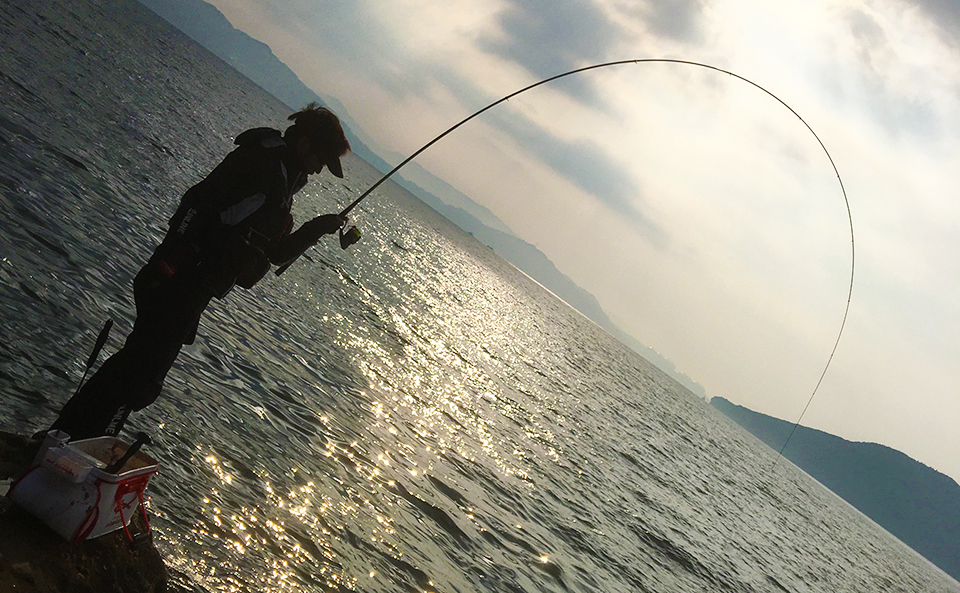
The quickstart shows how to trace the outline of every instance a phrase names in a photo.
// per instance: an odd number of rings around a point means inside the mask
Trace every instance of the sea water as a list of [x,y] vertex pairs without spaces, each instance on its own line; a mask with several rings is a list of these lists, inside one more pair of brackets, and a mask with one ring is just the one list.
[[[603,592],[686,591],[791,592],[960,591],[955,582],[639,357],[396,186],[388,183],[353,212],[364,239],[346,252],[327,239],[281,277],[269,276],[251,291],[237,291],[208,309],[196,343],[185,348],[157,403],[132,417],[128,428],[148,431],[163,469],[148,489],[155,537],[179,591],[276,591]],[[28,434],[47,425],[75,388],[99,327],[108,316],[117,322],[106,351],[115,352],[132,323],[131,279],[159,239],[181,194],[230,151],[232,137],[249,126],[281,126],[288,109],[138,5],[124,0],[7,0],[0,13],[0,427]],[[343,182],[322,173],[296,199],[297,220],[340,209],[378,178],[377,171],[349,156]]]

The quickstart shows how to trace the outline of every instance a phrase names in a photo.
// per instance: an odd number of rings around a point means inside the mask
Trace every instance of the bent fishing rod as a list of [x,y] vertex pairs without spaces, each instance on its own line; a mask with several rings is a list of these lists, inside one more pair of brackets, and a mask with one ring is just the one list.
[[[426,150],[474,118],[522,93],[559,79],[589,71],[621,65],[659,63],[685,65],[707,69],[731,76],[756,88],[773,98],[797,118],[815,138],[826,156],[837,178],[844,202],[848,218],[850,232],[851,246],[850,278],[846,304],[838,333],[830,354],[811,395],[781,448],[774,463],[780,458],[815,397],[834,358],[848,318],[852,298],[855,270],[855,251],[854,230],[851,210],[847,194],[835,162],[823,142],[813,129],[794,109],[772,92],[760,85],[744,77],[730,71],[708,64],[685,60],[662,58],[636,59],[612,61],[574,69],[536,82],[511,93],[493,102],[461,120],[424,145],[393,168],[338,214],[344,218],[371,193],[403,167]],[[340,228],[340,242],[343,249],[358,241],[361,236],[355,226],[345,233]],[[276,276],[282,274],[302,253],[276,270]]]

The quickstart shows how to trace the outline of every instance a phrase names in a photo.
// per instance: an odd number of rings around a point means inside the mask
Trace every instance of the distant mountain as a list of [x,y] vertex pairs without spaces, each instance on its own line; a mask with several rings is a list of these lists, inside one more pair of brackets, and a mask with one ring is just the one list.
[[353,152],[382,172],[388,172],[392,167],[369,147],[370,140],[350,118],[342,105],[328,97],[322,97],[305,85],[289,67],[279,60],[268,46],[234,27],[216,7],[202,0],[139,0],[143,5],[167,21],[246,77],[290,107],[292,111],[312,102],[317,102],[328,107],[340,116]]
[[[467,224],[482,225],[515,236],[514,232],[492,212],[484,206],[474,201],[456,188],[422,168],[416,161],[411,161],[404,169],[402,179],[398,182],[411,192],[423,199],[435,209],[439,210],[434,202],[441,204],[445,207],[455,209],[461,213],[453,215]],[[436,196],[443,196],[442,200]]]
[[[798,426],[782,455],[954,578],[960,580],[960,486],[952,479],[894,449],[878,444],[848,441],[821,431]],[[773,449],[779,451],[793,427],[791,423],[749,410],[719,397],[713,397],[709,403]]]
[[[516,237],[509,228],[490,211],[447,183],[431,174],[415,163],[410,163],[404,170],[405,175],[399,174],[392,179],[429,206],[483,243],[618,339],[696,394],[706,398],[703,388],[685,375],[676,371],[672,363],[616,327],[603,310],[596,298],[559,271],[551,261],[534,246]],[[234,27],[216,7],[202,0],[139,0],[142,4],[176,27],[265,90],[292,108],[298,108],[312,101],[320,102],[334,111],[340,117],[355,154],[385,174],[405,158],[392,154],[393,165],[381,157],[375,143],[350,117],[347,108],[334,98],[320,95],[305,86],[292,70],[280,61],[268,46]]]

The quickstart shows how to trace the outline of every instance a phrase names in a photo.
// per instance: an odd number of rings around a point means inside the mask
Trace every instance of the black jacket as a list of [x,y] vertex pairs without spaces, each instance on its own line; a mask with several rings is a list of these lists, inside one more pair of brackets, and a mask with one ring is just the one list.
[[222,299],[236,283],[249,288],[267,272],[271,263],[283,263],[283,257],[293,250],[290,244],[292,196],[306,184],[307,177],[279,131],[271,128],[254,128],[241,133],[235,140],[236,147],[207,177],[187,191],[173,217],[167,234],[151,260],[164,276],[171,277],[188,273],[213,295]]

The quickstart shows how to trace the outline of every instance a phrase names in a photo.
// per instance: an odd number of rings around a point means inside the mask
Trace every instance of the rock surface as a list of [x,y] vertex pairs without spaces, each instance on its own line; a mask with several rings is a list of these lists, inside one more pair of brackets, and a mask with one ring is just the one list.
[[[167,573],[160,554],[149,540],[132,544],[121,530],[75,545],[66,541],[41,522],[20,509],[4,497],[0,511],[0,591],[25,593],[155,593],[166,591]],[[39,444],[19,435],[0,433],[0,479],[6,480],[28,467]],[[143,532],[142,518],[136,513],[131,532]]]

